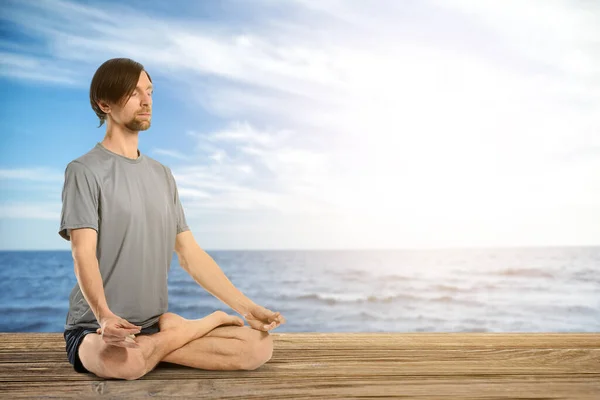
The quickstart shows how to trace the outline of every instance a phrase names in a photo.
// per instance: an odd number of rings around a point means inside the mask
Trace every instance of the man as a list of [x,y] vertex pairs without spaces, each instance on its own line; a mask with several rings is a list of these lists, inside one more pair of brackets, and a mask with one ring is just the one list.
[[[153,82],[142,65],[130,59],[121,58],[108,60],[98,68],[91,82],[90,93],[91,106],[100,120],[100,126],[106,122],[106,137],[89,151],[66,166],[63,191],[60,235],[71,243],[77,282],[70,295],[64,336],[69,360],[77,372],[91,372],[100,377],[132,380],[144,376],[161,361],[212,370],[256,369],[271,358],[273,346],[269,331],[286,322],[284,317],[254,303],[235,288],[211,257],[199,247],[188,227],[171,170],[138,150],[139,131],[147,130],[151,124]],[[177,254],[180,264],[201,286],[242,315],[251,327],[245,326],[241,318],[218,311],[201,319],[189,320],[168,311],[167,277],[174,250]]]

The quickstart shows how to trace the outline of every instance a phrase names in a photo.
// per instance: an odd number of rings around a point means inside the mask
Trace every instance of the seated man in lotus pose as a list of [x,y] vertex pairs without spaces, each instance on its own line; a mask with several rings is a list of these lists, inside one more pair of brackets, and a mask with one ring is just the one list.
[[[199,247],[187,225],[175,180],[169,168],[138,150],[139,131],[147,130],[151,124],[153,82],[142,65],[130,59],[121,58],[108,60],[98,68],[91,82],[90,93],[91,106],[102,124],[106,122],[106,137],[86,153],[70,162],[66,167],[62,198],[62,208],[59,234],[66,240],[70,239],[77,283],[71,292],[64,334],[68,358],[76,371],[93,373],[100,377],[132,380],[142,377],[162,361],[203,369],[218,370],[256,369],[270,359],[274,347],[269,331],[286,322],[284,316],[256,304],[244,295],[232,284],[212,258]],[[177,254],[180,264],[202,287],[243,316],[250,326],[244,326],[244,319],[219,311],[200,319],[189,320],[168,311],[167,277],[174,250]]]

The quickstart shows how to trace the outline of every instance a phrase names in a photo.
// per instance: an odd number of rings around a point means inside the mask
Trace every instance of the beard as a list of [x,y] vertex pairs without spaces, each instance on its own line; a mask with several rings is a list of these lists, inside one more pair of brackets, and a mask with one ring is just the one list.
[[133,131],[143,131],[149,129],[151,125],[151,119],[149,118],[138,119],[136,115],[132,120],[125,124],[125,127]]

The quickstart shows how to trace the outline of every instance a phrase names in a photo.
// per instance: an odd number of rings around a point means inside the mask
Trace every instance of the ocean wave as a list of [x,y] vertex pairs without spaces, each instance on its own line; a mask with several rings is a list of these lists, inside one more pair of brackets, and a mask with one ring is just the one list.
[[600,312],[598,308],[581,305],[568,305],[566,306],[559,306],[558,309],[563,312],[564,312],[568,315],[575,315],[573,314],[582,315],[587,315],[596,317],[600,317]]
[[387,303],[398,300],[422,300],[422,298],[408,294],[382,295],[349,294],[331,293],[313,293],[311,294],[306,294],[293,297],[285,296],[281,296],[280,299],[289,301],[292,300],[314,300],[326,303],[331,305],[335,304],[358,303]]
[[30,315],[34,314],[39,315],[49,315],[62,314],[68,312],[68,307],[37,306],[18,306],[0,307],[0,313],[3,317],[12,316]]
[[197,284],[196,286],[184,287],[173,287],[169,288],[168,293],[170,297],[184,297],[195,296],[193,297],[200,296],[205,296],[206,292],[200,287]]
[[597,283],[600,283],[600,273],[599,271],[594,269],[588,268],[589,269],[584,269],[580,271],[576,271],[571,275],[571,279],[573,279],[577,281]]
[[438,291],[453,292],[457,293],[460,292],[471,292],[474,290],[470,289],[460,288],[455,286],[445,285],[441,284],[439,285],[435,285],[432,289]]
[[15,322],[5,323],[0,320],[0,332],[42,332],[50,325],[45,322],[40,321],[26,322]]
[[364,270],[351,269],[345,270],[328,268],[324,270],[325,275],[333,276],[337,279],[347,282],[353,282],[369,280],[373,279],[369,271],[362,271]]
[[385,275],[378,277],[379,280],[388,282],[393,281],[407,281],[416,280],[417,278],[413,276],[408,276],[396,274],[393,274],[389,275]]
[[530,268],[507,268],[497,272],[497,275],[506,276],[512,276],[533,277],[538,277],[555,278],[552,274],[538,269]]
[[417,279],[417,277],[397,274],[380,274],[374,273],[369,270],[358,270],[354,269],[346,270],[339,270],[327,269],[325,272],[340,278],[344,281],[356,281],[375,280],[388,282],[391,281],[409,281]]
[[434,302],[451,303],[463,304],[468,305],[484,305],[481,302],[474,300],[463,299],[450,296],[441,296],[439,297],[433,298],[428,301]]
[[168,281],[168,285],[174,287],[191,287],[193,288],[198,287],[198,283],[192,280],[188,279],[169,279]]
[[359,320],[364,321],[375,321],[383,319],[369,312],[365,311],[361,311],[357,316]]
[[201,318],[211,314],[217,310],[223,311],[229,314],[233,313],[229,308],[221,303],[214,302],[214,305],[201,303],[195,304],[180,304],[177,302],[172,302],[169,306],[169,311],[192,319]]

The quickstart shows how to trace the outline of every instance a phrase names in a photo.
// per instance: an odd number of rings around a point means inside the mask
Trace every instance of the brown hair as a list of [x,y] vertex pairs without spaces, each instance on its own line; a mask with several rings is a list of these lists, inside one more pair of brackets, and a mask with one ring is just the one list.
[[142,64],[128,58],[113,58],[103,63],[96,71],[92,79],[90,87],[90,102],[92,108],[100,120],[100,124],[98,127],[102,126],[106,119],[106,114],[102,111],[98,105],[98,101],[104,101],[116,104],[122,104],[126,103],[136,87],[139,79],[140,73],[144,71],[151,83],[152,81]]

